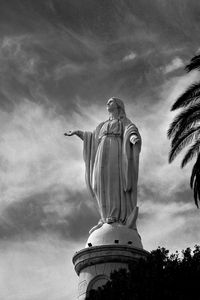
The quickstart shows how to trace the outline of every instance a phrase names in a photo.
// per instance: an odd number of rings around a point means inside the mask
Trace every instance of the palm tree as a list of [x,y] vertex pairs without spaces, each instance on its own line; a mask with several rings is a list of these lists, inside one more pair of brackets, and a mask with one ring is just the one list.
[[[196,161],[193,167],[190,180],[190,186],[193,190],[194,196],[194,200],[197,207],[200,201],[200,82],[198,82],[193,84],[176,100],[171,109],[173,111],[177,109],[182,109],[179,113],[174,119],[172,123],[170,124],[168,132],[168,136],[171,141],[171,149],[169,155],[169,162],[171,163],[181,151],[181,150],[187,146],[189,147],[182,161],[181,165],[182,169],[188,162],[194,158],[196,158]],[[196,69],[200,71],[200,54],[191,59],[190,63],[185,67],[186,71],[189,72]]]

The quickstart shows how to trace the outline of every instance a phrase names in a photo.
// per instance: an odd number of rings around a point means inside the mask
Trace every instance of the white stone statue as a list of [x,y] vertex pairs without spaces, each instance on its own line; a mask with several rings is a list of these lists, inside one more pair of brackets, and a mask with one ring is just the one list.
[[113,97],[107,101],[107,109],[109,113],[109,119],[99,124],[93,132],[74,131],[70,131],[64,134],[66,136],[76,135],[83,140],[84,148],[84,158],[86,170],[86,183],[92,197],[96,199],[101,218],[98,224],[91,229],[90,233],[99,228],[105,223],[118,223],[132,229],[136,229],[136,221],[138,212],[137,203],[137,190],[139,159],[139,155],[141,148],[141,138],[137,128],[126,116],[124,104],[120,99]]

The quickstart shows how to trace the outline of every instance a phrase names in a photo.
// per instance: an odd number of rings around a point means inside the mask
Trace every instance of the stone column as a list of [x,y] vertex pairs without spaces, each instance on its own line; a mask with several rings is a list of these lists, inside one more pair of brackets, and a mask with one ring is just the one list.
[[110,278],[111,272],[123,268],[128,269],[128,264],[133,263],[139,259],[147,257],[148,252],[144,250],[141,241],[141,239],[136,229],[130,229],[118,223],[111,224],[105,224],[100,228],[94,231],[89,237],[85,249],[81,250],[74,255],[73,260],[78,277],[79,275],[78,294],[78,300],[84,300],[91,289],[96,289],[106,283]]

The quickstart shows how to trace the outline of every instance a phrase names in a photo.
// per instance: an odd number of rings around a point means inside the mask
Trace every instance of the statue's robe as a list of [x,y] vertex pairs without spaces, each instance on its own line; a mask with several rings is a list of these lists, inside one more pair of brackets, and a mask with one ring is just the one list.
[[[114,222],[118,222],[133,228],[135,225],[135,221],[137,213],[137,190],[139,159],[139,155],[141,148],[141,138],[137,128],[129,119],[125,118],[117,120],[109,120],[98,125],[94,132],[84,132],[84,158],[86,169],[86,184],[92,196],[96,199],[101,217],[101,221],[110,223]],[[129,141],[132,136],[136,139],[136,143],[134,144]]]

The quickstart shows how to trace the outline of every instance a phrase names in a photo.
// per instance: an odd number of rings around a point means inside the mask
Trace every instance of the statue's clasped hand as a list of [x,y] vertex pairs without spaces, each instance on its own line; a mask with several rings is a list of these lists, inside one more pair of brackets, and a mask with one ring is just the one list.
[[134,134],[132,136],[131,134],[130,141],[131,143],[135,145],[139,140],[138,136]]

